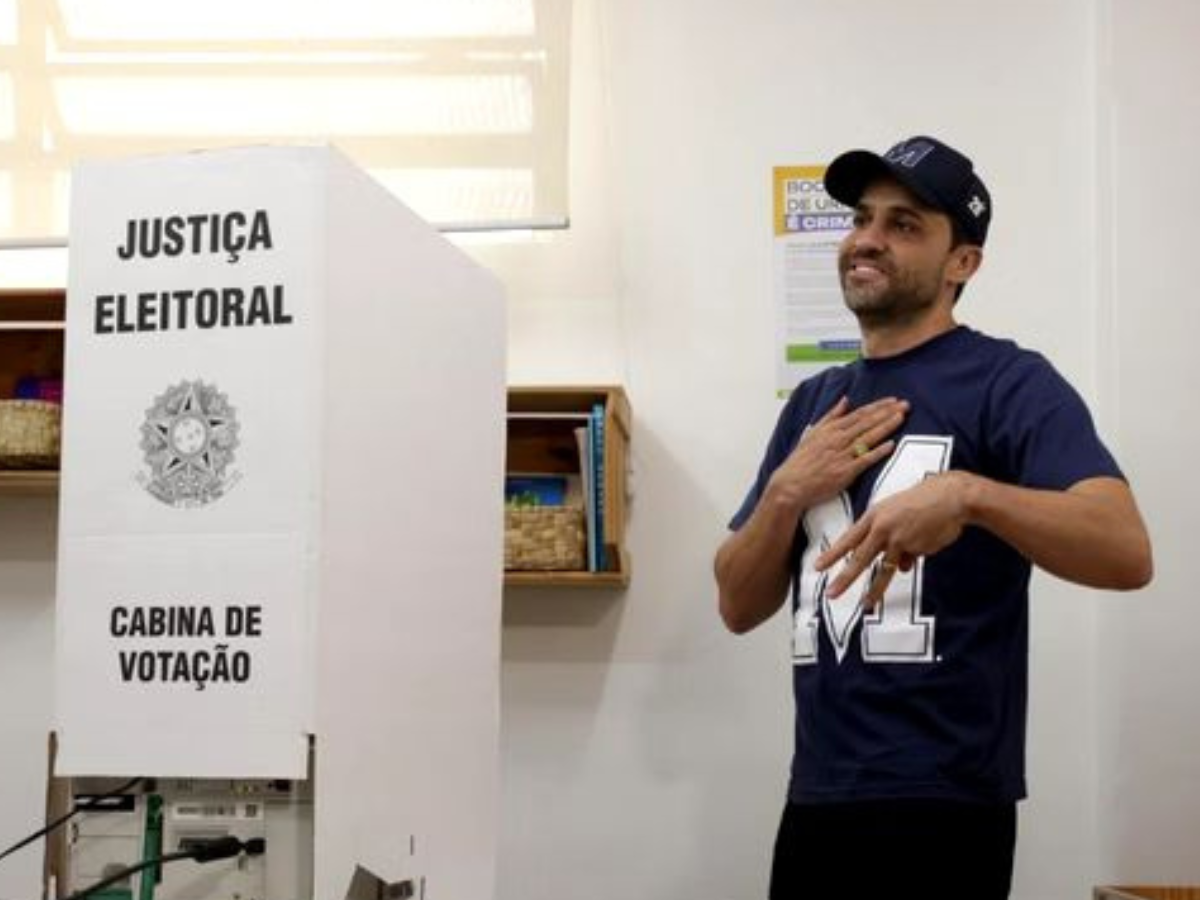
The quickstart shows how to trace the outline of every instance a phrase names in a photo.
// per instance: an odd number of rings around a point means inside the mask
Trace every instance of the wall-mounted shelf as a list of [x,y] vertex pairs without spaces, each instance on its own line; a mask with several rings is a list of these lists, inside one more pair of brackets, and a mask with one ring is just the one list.
[[627,586],[631,572],[625,542],[628,451],[631,432],[631,411],[625,392],[620,386],[564,386],[556,387],[509,387],[506,471],[553,473],[579,475],[581,463],[575,433],[581,419],[599,405],[603,411],[602,541],[607,564],[599,571],[505,571],[505,585],[526,587],[621,588]]
[[505,571],[504,578],[505,585],[511,587],[525,587],[596,588],[623,589],[629,585],[629,570],[618,572],[577,572],[569,571],[553,572],[513,571]]
[[6,470],[0,469],[0,494],[51,494],[57,492],[59,483],[59,472],[52,470],[24,470],[20,469]]
[[[66,292],[60,289],[0,289],[0,399],[14,397],[17,380],[24,377],[62,378],[63,368],[65,306]],[[54,470],[0,469],[0,494],[51,493],[57,489],[58,473]]]

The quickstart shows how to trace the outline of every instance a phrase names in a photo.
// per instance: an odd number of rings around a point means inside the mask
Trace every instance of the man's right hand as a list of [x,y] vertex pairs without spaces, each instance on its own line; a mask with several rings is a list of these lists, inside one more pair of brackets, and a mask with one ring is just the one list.
[[766,490],[799,511],[807,510],[833,497],[850,485],[861,473],[892,452],[896,442],[888,437],[902,424],[909,407],[908,401],[892,397],[881,399],[852,410],[844,396],[819,420],[807,429],[789,456],[774,472]]
[[746,632],[771,616],[783,604],[789,580],[789,554],[798,519],[805,511],[837,494],[869,467],[891,452],[895,442],[888,437],[899,427],[909,408],[908,402],[887,397],[851,411],[845,397],[808,429],[785,461],[775,470],[754,512],[739,530],[728,536],[716,554],[715,573],[719,589],[719,608],[726,625],[736,633]]

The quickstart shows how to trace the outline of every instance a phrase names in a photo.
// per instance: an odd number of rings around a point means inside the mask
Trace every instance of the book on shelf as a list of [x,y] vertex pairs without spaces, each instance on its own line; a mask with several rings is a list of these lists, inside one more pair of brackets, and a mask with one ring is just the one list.
[[595,501],[595,487],[593,467],[593,424],[589,416],[587,425],[578,427],[574,431],[579,452],[582,489],[584,501],[587,567],[589,572],[597,572]]
[[605,507],[606,492],[605,485],[605,405],[597,402],[593,407],[591,417],[592,456],[591,463],[591,472],[593,484],[593,496],[595,507],[595,524],[596,562],[598,571],[607,571]]
[[518,506],[559,506],[566,505],[568,489],[568,476],[560,474],[520,473],[512,473],[505,476],[504,495],[506,504]]

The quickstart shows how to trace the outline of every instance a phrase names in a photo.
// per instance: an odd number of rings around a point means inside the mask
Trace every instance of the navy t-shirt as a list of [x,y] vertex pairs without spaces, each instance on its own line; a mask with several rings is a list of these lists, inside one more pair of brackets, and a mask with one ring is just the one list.
[[789,454],[806,428],[824,415],[844,394],[853,408],[890,395],[911,404],[892,455],[865,472],[839,496],[806,512],[797,527],[793,551],[792,594],[796,745],[788,796],[798,803],[912,797],[1008,802],[1025,796],[1024,757],[1027,686],[1029,561],[983,528],[968,527],[955,543],[894,575],[881,605],[864,617],[860,604],[871,570],[835,601],[824,597],[828,576],[814,571],[813,560],[873,502],[914,485],[928,475],[956,468],[1029,488],[1065,489],[1086,478],[1122,475],[1098,436],[1082,399],[1042,356],[959,326],[907,352],[888,358],[859,360],[803,381],[785,404],[755,483],[729,526],[738,529],[751,514],[773,471]]

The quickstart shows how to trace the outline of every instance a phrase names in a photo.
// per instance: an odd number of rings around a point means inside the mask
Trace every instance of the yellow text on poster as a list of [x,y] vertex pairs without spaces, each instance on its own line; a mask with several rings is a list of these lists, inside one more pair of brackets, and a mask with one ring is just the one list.
[[774,232],[777,237],[792,234],[849,230],[853,216],[850,210],[830,197],[824,187],[825,166],[774,167]]

